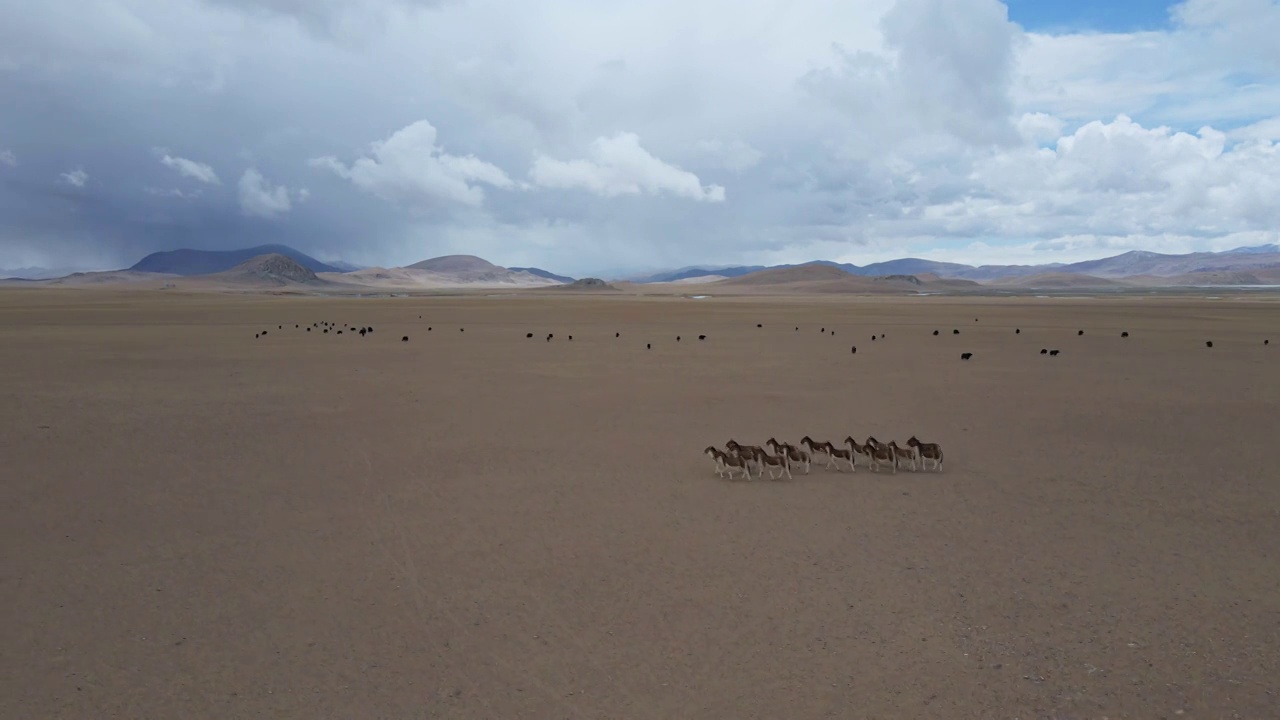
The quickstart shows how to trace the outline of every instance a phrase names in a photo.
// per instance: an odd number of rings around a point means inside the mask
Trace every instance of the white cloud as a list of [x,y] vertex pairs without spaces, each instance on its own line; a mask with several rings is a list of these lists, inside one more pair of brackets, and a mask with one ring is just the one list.
[[721,202],[725,200],[725,189],[718,185],[703,186],[697,175],[661,161],[642,147],[636,133],[622,132],[610,137],[600,137],[593,142],[590,149],[590,159],[562,161],[542,155],[536,156],[530,176],[536,185],[551,188],[580,188],[605,197],[644,193],[654,195],[664,192],[698,201]]
[[[672,0],[516,2],[512,0],[169,0],[0,2],[0,96],[6,97],[3,146],[22,152],[20,168],[0,160],[6,178],[49,178],[79,164],[96,169],[88,190],[180,186],[146,193],[187,198],[170,209],[143,192],[61,214],[20,192],[27,182],[0,183],[0,248],[11,253],[75,255],[87,230],[124,258],[183,244],[241,243],[253,217],[288,218],[273,228],[284,242],[378,264],[474,247],[492,259],[580,273],[604,267],[840,259],[861,262],[908,254],[957,260],[1062,259],[1134,249],[1191,249],[1250,244],[1280,224],[1270,199],[1280,187],[1280,43],[1280,5],[1262,0],[1189,0],[1173,7],[1168,27],[1148,32],[1036,32],[1017,27],[998,0],[709,0],[692,6]],[[240,178],[241,193],[203,192],[218,174],[190,158],[231,158],[272,175]],[[165,164],[178,174],[162,181],[150,159],[130,156],[158,141],[182,151]],[[644,202],[602,202],[603,198],[643,196]],[[54,97],[68,112],[42,113]]]
[[18,163],[16,156],[12,151],[7,149],[0,152],[0,165],[5,165],[11,167],[16,167]]
[[[290,190],[283,185],[275,186],[268,182],[256,168],[248,168],[241,177],[238,184],[240,209],[245,215],[268,218],[288,213],[293,207]],[[298,194],[292,194],[295,199]]]
[[84,187],[89,177],[87,173],[82,168],[78,168],[67,172],[61,173],[60,176],[66,183],[78,188]]
[[309,162],[314,167],[328,169],[363,190],[387,200],[414,206],[432,206],[445,202],[479,207],[484,201],[484,192],[480,184],[506,189],[515,187],[515,183],[499,168],[472,155],[458,156],[445,153],[437,143],[437,129],[425,120],[419,120],[394,133],[386,140],[372,143],[369,155],[358,159],[348,166],[331,156],[315,158]]
[[207,164],[180,157],[174,157],[164,152],[159,161],[166,166],[177,171],[181,175],[208,184],[217,185],[222,183],[211,166]]
[[173,197],[185,199],[193,199],[199,197],[203,192],[199,189],[192,191],[187,191],[177,188],[165,188],[147,187],[143,189],[147,194],[159,197]]

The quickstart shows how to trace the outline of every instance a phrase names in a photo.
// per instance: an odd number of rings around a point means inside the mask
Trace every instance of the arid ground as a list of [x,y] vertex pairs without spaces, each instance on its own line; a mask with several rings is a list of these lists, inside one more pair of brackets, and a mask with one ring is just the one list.
[[[1271,718],[1280,717],[1280,307],[1274,296],[1205,298],[648,298],[537,293],[528,297],[304,298],[45,289],[0,291],[0,596],[4,609],[0,718]],[[947,453],[943,473],[836,472],[819,466],[788,481],[718,479],[703,447],[808,436],[839,442],[845,437],[938,441]],[[375,328],[369,337],[301,329],[324,320]]]

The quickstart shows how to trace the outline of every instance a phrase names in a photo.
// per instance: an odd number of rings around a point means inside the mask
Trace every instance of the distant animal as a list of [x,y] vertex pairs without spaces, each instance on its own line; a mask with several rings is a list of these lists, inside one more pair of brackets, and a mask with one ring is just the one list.
[[533,333],[530,332],[526,334],[526,338],[531,338],[533,337]]
[[775,453],[785,452],[789,461],[804,466],[805,474],[809,474],[811,461],[811,457],[809,453],[794,446],[787,443],[778,442],[775,438],[770,438],[765,444],[771,447]]
[[431,331],[432,331],[433,328],[430,325],[428,328],[429,333]]
[[698,338],[701,341],[706,339],[706,335],[699,335]]
[[326,327],[323,331],[324,334],[328,334],[329,333],[329,329],[327,328]]
[[1206,345],[1207,348],[1212,348],[1213,346],[1213,342],[1211,341],[1206,341],[1205,345]]
[[874,335],[872,335],[871,338],[872,341],[876,341],[877,337]]
[[402,342],[408,342],[409,340],[409,336],[403,336],[402,338]]
[[833,329],[831,332],[830,330],[830,335],[834,336],[835,335],[835,331]]
[[917,467],[916,457],[914,448],[909,446],[905,448],[898,446],[895,441],[890,441],[888,444],[893,451],[895,456],[895,470],[899,462],[910,461],[912,472],[916,471]]
[[681,338],[680,336],[676,336],[676,341],[679,342]]
[[465,332],[465,328],[459,328],[460,332]]
[[795,329],[795,331],[798,331],[799,330],[798,326],[796,326]]
[[825,332],[825,326],[824,328],[820,328],[820,334],[824,334]]
[[760,325],[759,322],[756,327],[758,328],[762,328],[763,327],[761,323]]
[[970,352],[966,352],[961,354],[961,359],[964,360],[968,360],[974,355]]
[[646,349],[651,349],[651,344],[649,343],[646,344]]
[[934,330],[932,334],[935,336],[937,336],[939,335],[939,331],[938,330]]
[[1264,343],[1263,341],[1264,346],[1267,345],[1269,345],[1269,339],[1264,339]]
[[338,329],[337,334],[343,334],[343,331]]
[[851,354],[856,354],[857,350],[856,346],[852,346],[851,349]]
[[811,454],[815,454],[818,452],[826,452],[826,449],[829,443],[815,441],[807,435],[800,440],[800,445],[806,447]]
[[268,334],[268,330],[264,330],[260,333],[264,336]]
[[854,458],[855,464],[857,455],[866,455],[870,460],[870,449],[866,446],[859,443],[850,436],[847,436],[844,443],[849,446]]
[[924,443],[920,441],[913,435],[907,442],[907,446],[914,447],[919,454],[921,470],[927,470],[927,460],[933,460],[936,471],[940,472],[943,459],[943,453],[941,447],[936,443]]
[[885,334],[882,333],[880,336],[881,339],[883,339],[885,338]]
[[827,467],[831,467],[833,463],[839,472],[839,465],[836,460],[843,460],[848,463],[852,472],[856,472],[856,467],[855,460],[856,456],[854,450],[842,447],[838,448],[834,444],[827,442],[824,450],[828,453],[829,461]]
[[1052,356],[1056,356],[1058,355],[1060,351],[1056,349],[1049,351],[1049,355]]
[[867,448],[871,469],[877,472],[881,464],[887,463],[891,466],[893,474],[896,474],[897,466],[897,459],[892,445],[886,445],[873,442],[873,438],[869,438],[868,442],[863,446]]
[[956,335],[960,334],[960,331],[957,329],[953,329],[953,334],[957,334]]
[[366,330],[363,328],[362,327],[359,331],[359,333],[362,337],[366,335]]
[[569,341],[571,341],[573,340],[573,336],[571,335],[569,335],[568,338]]
[[255,333],[255,339],[260,338],[260,333]]
[[1123,338],[1125,338],[1129,337],[1129,333],[1127,331],[1123,331],[1121,334],[1122,339]]
[[615,338],[619,338],[620,336],[620,332],[615,332]]
[[1020,334],[1020,329],[1015,329],[1015,334]]
[[312,330],[313,329],[309,327],[305,329],[307,332],[311,332]]
[[[793,479],[790,467],[790,459],[786,453],[771,455],[762,448],[754,447],[754,453],[759,471],[758,477],[762,477],[766,466],[769,470],[770,479],[779,479],[785,474],[788,478]],[[774,475],[774,468],[778,468],[778,475]]]
[[282,329],[283,327],[282,325],[278,325],[278,329]]
[[722,477],[726,475],[731,479],[735,470],[741,473],[745,479],[750,479],[750,473],[747,459],[737,454],[729,454],[710,445],[703,451],[707,456],[712,458],[715,463],[716,474]]
[[295,324],[295,329],[299,328],[300,326],[299,324]]
[[1082,330],[1078,330],[1078,336],[1082,336],[1084,335],[1084,331]]
[[375,330],[374,329],[372,326],[367,327],[367,332],[371,333]]
[[1048,353],[1048,350],[1043,348],[1039,351],[1041,352],[1039,353],[1043,355]]

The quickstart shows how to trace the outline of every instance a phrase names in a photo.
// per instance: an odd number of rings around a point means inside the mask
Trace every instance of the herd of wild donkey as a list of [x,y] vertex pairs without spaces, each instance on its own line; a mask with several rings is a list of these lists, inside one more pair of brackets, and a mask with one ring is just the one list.
[[870,436],[865,443],[859,443],[850,436],[845,438],[844,443],[848,447],[838,447],[830,442],[819,442],[806,435],[799,443],[803,448],[771,438],[764,444],[771,449],[772,453],[759,446],[743,445],[732,439],[727,442],[725,451],[710,445],[703,452],[714,461],[716,474],[731,479],[737,471],[743,478],[750,480],[752,465],[756,467],[757,477],[762,477],[767,467],[771,479],[792,478],[791,469],[793,465],[803,466],[807,475],[814,456],[820,453],[827,456],[827,468],[834,467],[839,470],[841,461],[848,465],[851,471],[856,471],[857,457],[864,456],[871,470],[878,471],[882,465],[887,465],[895,475],[899,464],[909,462],[912,470],[916,470],[918,460],[920,469],[927,469],[930,462],[936,472],[942,472],[943,452],[939,444],[921,442],[914,436],[907,440],[905,448],[895,442],[883,443]]
[[[731,438],[723,450],[713,446],[706,447],[703,453],[713,460],[717,475],[732,479],[737,472],[743,479],[751,480],[753,466],[757,476],[762,478],[767,468],[771,479],[792,478],[792,467],[803,467],[807,475],[816,454],[826,455],[826,467],[840,469],[841,461],[856,473],[858,456],[865,457],[870,470],[877,471],[886,464],[894,474],[901,465],[909,462],[911,470],[928,470],[931,463],[934,472],[942,472],[943,452],[939,444],[921,442],[914,436],[907,440],[905,448],[892,441],[885,444],[870,436],[864,444],[848,436],[840,447],[830,442],[818,442],[806,435],[799,443],[803,448],[771,438],[764,444],[773,451],[768,453],[762,446],[742,445]],[[373,326],[357,327],[344,324],[341,329],[333,321],[313,322],[306,332],[317,329],[328,335],[333,330],[338,336],[348,332],[363,337],[373,332]],[[1057,356],[1060,350],[1040,349],[1040,354]],[[974,356],[972,352],[963,352],[960,359],[968,360]],[[268,330],[255,333],[255,338],[267,336]],[[556,335],[549,333],[545,340],[550,343]],[[1212,349],[1213,341],[1205,341],[1205,346]],[[531,340],[535,333],[529,332],[524,337]],[[1122,338],[1129,338],[1128,331],[1120,333]],[[706,340],[707,335],[697,335],[698,340]],[[409,336],[404,335],[400,341],[409,342]],[[961,334],[958,328],[951,331],[955,335]],[[820,333],[827,334],[827,328],[822,327]],[[1083,336],[1085,330],[1078,330],[1077,334]],[[939,330],[933,330],[933,336],[939,335]],[[621,333],[615,332],[615,338],[621,338]],[[284,324],[279,324],[277,329],[284,329]],[[301,324],[295,324],[295,329],[301,329]],[[1021,329],[1015,329],[1015,334],[1021,334]],[[1268,345],[1270,340],[1264,340],[1262,345]],[[646,344],[646,349],[652,349],[652,344]],[[756,328],[763,328],[763,324],[757,323]],[[855,345],[851,351],[856,354],[857,349]]]

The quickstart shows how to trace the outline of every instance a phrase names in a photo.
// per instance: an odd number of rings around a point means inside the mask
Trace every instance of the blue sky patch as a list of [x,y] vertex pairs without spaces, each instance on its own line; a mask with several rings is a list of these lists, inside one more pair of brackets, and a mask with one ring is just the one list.
[[1005,0],[1011,20],[1029,31],[1057,34],[1072,32],[1128,32],[1166,29],[1170,27],[1169,8],[1177,3],[1170,0]]

